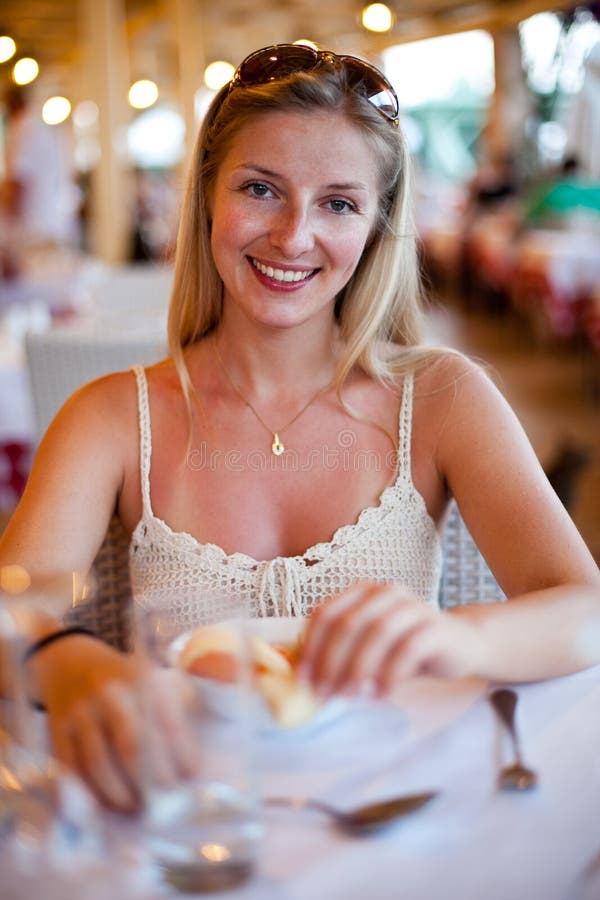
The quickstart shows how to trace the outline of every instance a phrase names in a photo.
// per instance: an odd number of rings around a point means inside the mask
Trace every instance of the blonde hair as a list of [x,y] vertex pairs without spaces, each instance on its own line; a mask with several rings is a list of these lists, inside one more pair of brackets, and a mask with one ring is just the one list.
[[[295,111],[303,113],[324,109],[341,112],[361,130],[373,149],[378,162],[379,202],[374,232],[353,275],[336,300],[335,312],[344,349],[336,375],[338,397],[345,378],[356,364],[383,383],[396,384],[398,376],[412,370],[431,358],[431,350],[422,346],[421,289],[417,257],[416,236],[410,208],[411,176],[410,158],[401,130],[381,115],[361,94],[348,85],[343,68],[319,67],[309,72],[298,72],[274,82],[258,86],[223,88],[211,104],[197,139],[183,203],[176,249],[174,282],[169,315],[169,349],[180,376],[188,404],[192,387],[184,362],[184,349],[206,335],[220,323],[223,288],[210,249],[210,205],[217,172],[239,130],[249,119],[275,111]],[[390,358],[390,341],[397,349]]]

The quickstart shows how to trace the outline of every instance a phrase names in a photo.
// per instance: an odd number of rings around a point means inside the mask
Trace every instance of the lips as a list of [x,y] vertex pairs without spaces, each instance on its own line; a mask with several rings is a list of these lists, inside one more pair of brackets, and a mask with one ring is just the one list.
[[284,269],[263,264],[254,258],[250,257],[250,261],[254,268],[264,276],[283,284],[298,284],[311,278],[319,269],[308,269],[302,270],[289,268]]

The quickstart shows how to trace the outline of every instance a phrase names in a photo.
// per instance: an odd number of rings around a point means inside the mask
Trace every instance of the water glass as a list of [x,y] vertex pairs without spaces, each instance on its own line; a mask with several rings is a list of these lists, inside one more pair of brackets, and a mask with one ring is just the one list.
[[[139,692],[142,715],[141,763],[143,800],[142,838],[144,849],[165,880],[182,891],[218,891],[243,882],[254,873],[261,834],[254,748],[254,725],[251,698],[252,687],[244,619],[231,620],[225,624],[229,635],[232,664],[226,685],[191,673],[185,669],[180,654],[191,634],[170,608],[156,608],[136,614],[136,648],[139,665]],[[222,696],[223,704],[215,704],[215,696]]]
[[20,626],[18,599],[0,597],[0,657],[5,694],[0,703],[0,849],[10,861],[10,869],[16,873],[43,871],[74,871],[102,858],[104,850],[102,830],[95,801],[78,777],[64,769],[52,755],[49,746],[44,715],[31,706],[27,693],[27,674],[23,651],[28,644]]

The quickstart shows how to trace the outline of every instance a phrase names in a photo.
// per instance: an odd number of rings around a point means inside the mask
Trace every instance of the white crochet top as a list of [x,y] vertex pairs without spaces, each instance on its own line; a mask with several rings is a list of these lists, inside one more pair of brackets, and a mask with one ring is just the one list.
[[135,603],[148,608],[171,603],[180,624],[191,627],[243,613],[253,616],[306,616],[327,597],[342,591],[358,579],[401,583],[423,601],[437,606],[442,562],[442,548],[435,525],[412,481],[411,468],[411,437],[413,386],[413,376],[406,377],[400,413],[398,474],[394,483],[384,489],[377,505],[363,510],[355,523],[339,527],[330,541],[315,544],[298,556],[259,560],[243,553],[228,554],[216,544],[202,544],[188,533],[176,532],[153,513],[150,494],[151,428],[147,380],[143,369],[137,365],[134,369],[137,382],[139,414],[142,516],[133,533],[130,546],[130,571]]

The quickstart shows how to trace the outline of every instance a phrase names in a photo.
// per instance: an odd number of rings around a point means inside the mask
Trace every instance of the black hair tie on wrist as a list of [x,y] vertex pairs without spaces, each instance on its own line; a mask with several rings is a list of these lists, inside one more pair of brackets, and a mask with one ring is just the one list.
[[80,626],[71,626],[49,634],[30,645],[24,653],[22,661],[26,662],[38,652],[45,647],[55,642],[71,635],[78,634],[85,635],[96,638],[98,637],[90,630]]

